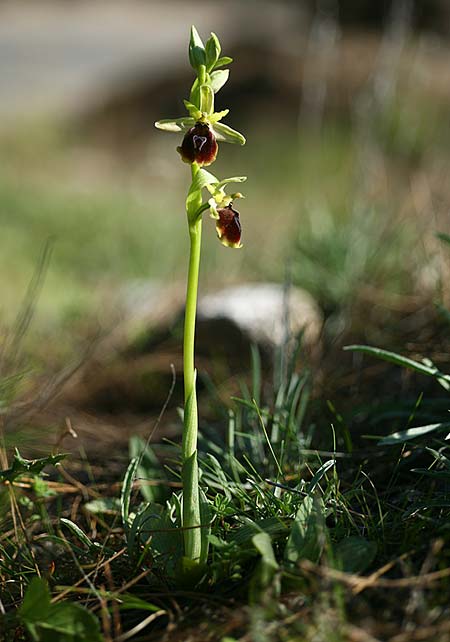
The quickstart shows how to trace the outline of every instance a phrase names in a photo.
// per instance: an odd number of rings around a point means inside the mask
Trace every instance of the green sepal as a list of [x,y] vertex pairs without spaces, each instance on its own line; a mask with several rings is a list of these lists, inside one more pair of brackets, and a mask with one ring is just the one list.
[[219,58],[215,64],[214,67],[214,69],[216,69],[220,67],[226,66],[232,63],[234,59],[228,56],[224,56],[220,58]]
[[211,35],[207,42],[205,48],[207,72],[213,69],[219,58],[221,51],[221,47],[220,42],[217,36],[214,32],[211,32]]
[[229,76],[229,69],[220,69],[222,70],[213,71],[210,75],[210,81],[212,89],[215,94],[225,85],[228,80]]
[[212,88],[207,84],[202,84],[200,88],[200,103],[201,107],[200,111],[208,115],[212,113],[214,108],[214,93]]
[[189,60],[192,67],[197,71],[201,65],[206,65],[206,56],[205,47],[202,40],[197,31],[194,25],[192,25],[191,30],[189,46]]
[[216,123],[213,127],[216,137],[218,141],[236,144],[244,145],[246,141],[245,137],[241,133],[222,123]]
[[233,183],[241,183],[246,181],[248,177],[244,176],[235,176],[228,178],[224,179],[218,183],[217,182],[217,187],[219,188],[224,185],[226,184]]
[[162,130],[174,133],[185,132],[189,129],[195,125],[195,119],[191,117],[182,117],[184,118],[172,119],[168,119],[160,120],[155,122],[155,127]]
[[183,102],[186,108],[189,113],[191,118],[195,120],[196,122],[199,121],[202,116],[202,113],[197,106],[189,101],[185,100],[183,100]]
[[219,112],[215,112],[209,116],[208,120],[210,124],[214,125],[216,123],[226,116],[229,112],[229,109],[226,109]]

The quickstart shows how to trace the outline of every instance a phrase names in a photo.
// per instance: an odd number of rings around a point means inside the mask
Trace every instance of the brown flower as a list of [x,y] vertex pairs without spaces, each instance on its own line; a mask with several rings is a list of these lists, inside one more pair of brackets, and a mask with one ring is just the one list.
[[218,237],[223,245],[234,248],[241,248],[241,224],[239,218],[239,213],[232,208],[232,203],[226,207],[216,209],[219,217],[216,222],[216,229]]
[[213,163],[216,158],[218,146],[215,136],[209,124],[197,122],[194,127],[190,128],[185,135],[181,146],[176,149],[180,154],[183,161],[187,163],[196,163],[201,166]]

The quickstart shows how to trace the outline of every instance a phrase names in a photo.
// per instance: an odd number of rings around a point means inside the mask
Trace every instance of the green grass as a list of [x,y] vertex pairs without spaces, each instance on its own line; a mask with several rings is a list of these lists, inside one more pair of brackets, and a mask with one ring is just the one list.
[[[216,422],[203,424],[200,461],[205,505],[203,514],[205,534],[210,540],[210,557],[205,573],[193,584],[183,571],[178,492],[180,460],[180,447],[170,444],[155,450],[135,438],[130,446],[132,458],[120,493],[90,484],[77,489],[65,475],[52,474],[52,482],[43,482],[40,471],[45,462],[29,462],[18,457],[2,479],[22,484],[3,487],[0,499],[4,507],[2,526],[2,603],[8,614],[3,618],[4,630],[19,634],[21,622],[34,640],[63,640],[104,639],[132,629],[152,614],[147,628],[129,639],[152,640],[161,635],[171,618],[175,618],[174,639],[183,639],[195,624],[197,610],[206,608],[220,619],[226,617],[228,638],[263,640],[348,640],[351,631],[363,630],[377,639],[391,639],[392,632],[430,626],[436,640],[447,639],[449,569],[448,543],[450,451],[443,428],[398,434],[389,440],[369,441],[362,447],[345,439],[338,431],[327,431],[325,423],[312,424],[309,375],[296,373],[294,357],[283,378],[264,388],[258,359],[254,359],[252,388],[236,399],[231,410],[218,406]],[[53,596],[65,595],[67,600],[51,605],[44,580],[32,580],[20,611],[13,610],[22,592],[39,570],[48,581]],[[386,352],[380,355],[400,366],[412,367],[440,380],[431,369]],[[196,640],[223,639],[213,618]],[[418,407],[403,422],[404,430],[418,424]],[[74,516],[72,488],[81,500]],[[446,422],[447,412],[436,407],[431,410]],[[376,420],[380,410],[373,408],[367,423]],[[93,630],[103,631],[103,638],[94,637]],[[58,630],[60,638],[51,638],[51,630]]]

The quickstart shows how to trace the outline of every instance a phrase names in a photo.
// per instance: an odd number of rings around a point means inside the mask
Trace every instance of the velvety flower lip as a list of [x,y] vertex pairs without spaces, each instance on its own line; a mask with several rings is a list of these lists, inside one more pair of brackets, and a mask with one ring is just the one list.
[[228,247],[237,248],[242,247],[241,240],[241,234],[242,230],[238,212],[232,208],[232,202],[226,207],[217,209],[218,218],[216,222],[216,229],[218,237],[222,244]]
[[218,149],[218,145],[214,134],[210,126],[206,123],[198,122],[187,131],[181,145],[177,150],[180,154],[183,161],[189,163],[196,163],[200,166],[210,165],[216,158]]

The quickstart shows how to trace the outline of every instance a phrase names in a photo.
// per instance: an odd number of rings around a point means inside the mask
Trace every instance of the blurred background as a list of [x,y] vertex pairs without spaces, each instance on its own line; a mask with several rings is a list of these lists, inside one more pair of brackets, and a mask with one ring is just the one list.
[[[257,282],[290,283],[308,294],[324,327],[318,331],[328,344],[353,336],[374,343],[404,345],[405,325],[395,325],[399,315],[417,338],[421,327],[422,301],[448,300],[448,256],[435,233],[450,233],[450,4],[445,0],[296,0],[195,1],[0,1],[0,330],[6,342],[19,333],[29,361],[37,370],[56,371],[82,359],[92,342],[104,341],[111,362],[111,345],[136,351],[149,345],[142,318],[164,338],[156,359],[138,368],[142,394],[123,390],[125,378],[131,387],[130,360],[124,373],[109,370],[108,394],[98,397],[109,412],[120,397],[128,410],[142,406],[150,388],[162,391],[152,401],[159,408],[171,379],[168,362],[180,367],[178,314],[183,297],[188,247],[184,203],[189,177],[175,150],[180,138],[154,129],[154,120],[182,115],[192,79],[186,51],[190,26],[193,22],[206,40],[211,30],[219,34],[224,54],[234,56],[230,80],[217,97],[217,108],[231,108],[227,122],[246,134],[248,144],[243,148],[222,144],[214,172],[219,176],[247,174],[246,199],[240,203],[244,248],[235,252],[218,244],[212,222],[206,219],[200,292],[215,294],[225,287]],[[175,347],[172,355],[165,340],[167,327]],[[168,376],[162,383],[153,376],[158,368]],[[105,361],[94,373],[105,372]],[[25,338],[24,328],[34,316]]]

